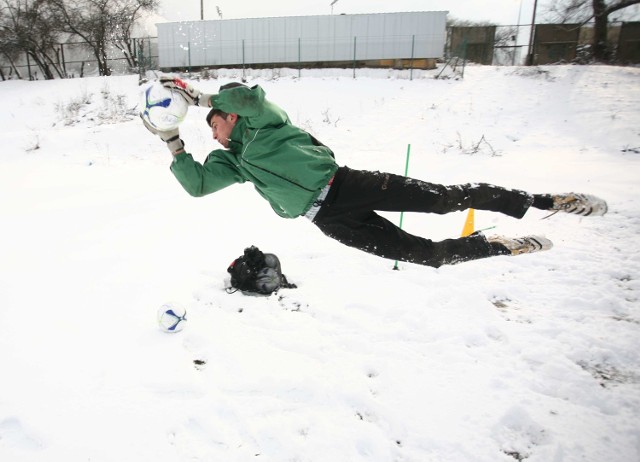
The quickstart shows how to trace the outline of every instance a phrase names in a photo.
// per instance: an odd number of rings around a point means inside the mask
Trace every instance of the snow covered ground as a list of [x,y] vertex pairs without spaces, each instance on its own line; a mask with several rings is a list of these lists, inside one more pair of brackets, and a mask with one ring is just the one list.
[[[552,251],[531,255],[495,258],[436,269],[386,261],[343,246],[327,238],[305,219],[283,220],[246,183],[197,200],[187,195],[169,172],[170,156],[160,141],[146,132],[135,115],[138,91],[136,76],[33,82],[1,81],[0,233],[0,460],[9,462],[236,461],[497,462],[640,461],[640,69],[601,66],[525,68],[471,66],[463,79],[434,80],[435,72],[379,71],[351,70],[295,71],[253,71],[248,82],[263,85],[269,98],[287,110],[292,120],[332,147],[341,165],[403,174],[408,143],[411,147],[409,176],[446,184],[483,181],[535,192],[585,191],[608,199],[610,211],[605,217],[587,218],[532,210],[521,220],[476,211],[475,228],[506,235],[543,234],[556,243]],[[280,256],[285,274],[299,287],[266,298],[225,293],[226,266],[250,244]],[[466,213],[443,216],[404,214],[404,229],[436,239],[459,236]],[[201,161],[214,146],[201,109],[193,109],[180,130],[190,152]],[[164,334],[156,326],[156,309],[172,300],[188,309],[187,327],[179,334]],[[220,84],[239,79],[239,71],[225,70],[216,79],[194,82],[205,92],[215,92]]]

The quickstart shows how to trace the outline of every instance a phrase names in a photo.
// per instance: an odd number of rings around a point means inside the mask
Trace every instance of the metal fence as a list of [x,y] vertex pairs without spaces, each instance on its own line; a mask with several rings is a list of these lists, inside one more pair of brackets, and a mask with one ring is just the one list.
[[[567,62],[583,62],[588,59],[588,52],[593,36],[593,26],[576,24],[536,24],[533,33],[530,25],[485,26],[475,27],[449,27],[445,57],[458,56],[479,64],[496,65],[524,65],[531,58],[531,64],[540,65]],[[640,64],[640,22],[611,22],[608,28],[608,40],[614,64]]]
[[[442,55],[445,60],[456,56],[472,62],[491,65],[524,65],[529,51],[530,26],[514,25],[464,28],[451,27],[447,28],[447,39]],[[415,37],[409,37],[405,43],[406,59],[358,59],[359,48],[365,45],[358,42],[358,36],[349,39],[351,50],[340,61],[320,62],[290,62],[285,65],[277,59],[270,63],[253,63],[248,48],[254,45],[252,41],[240,40],[236,45],[240,58],[237,68],[254,67],[353,67],[354,71],[358,67],[384,67],[409,69],[428,68],[430,63],[417,59],[415,53]],[[593,30],[591,26],[549,25],[537,25],[532,50],[534,64],[580,61],[582,50],[590,43]],[[140,74],[149,69],[159,69],[158,42],[156,37],[135,38],[132,45],[134,62],[124,57],[121,50],[113,47],[108,50],[108,62],[113,74]],[[66,77],[98,76],[97,62],[90,47],[80,43],[61,43],[56,58],[58,66]],[[640,63],[640,23],[613,23],[609,28],[609,40],[620,64]],[[43,79],[42,75],[33,61],[24,54],[11,62],[0,55],[0,76],[4,79]],[[314,43],[295,39],[300,49],[297,56],[312,56]],[[188,59],[190,46],[184,49],[186,59],[183,66],[176,70],[191,71],[192,67]],[[223,66],[210,65],[205,67],[213,69]]]
[[[407,35],[395,37],[393,42],[382,37],[363,37],[357,36],[336,38],[329,44],[312,39],[295,38],[268,42],[252,39],[220,40],[214,45],[199,42],[185,41],[181,46],[168,49],[160,47],[161,53],[160,68],[186,69],[207,67],[268,66],[281,65],[290,67],[326,65],[333,63],[373,62],[382,61],[394,63],[395,60],[424,58],[426,35]],[[432,56],[440,57],[444,48],[441,42],[438,52]]]
[[[125,56],[122,49],[112,45],[107,48],[107,62],[114,75],[137,73],[149,69],[158,69],[158,49],[156,37],[133,38],[130,44],[131,52],[129,56]],[[68,42],[57,45],[53,51],[54,55],[51,59],[52,65],[56,69],[55,76],[68,78],[92,76],[99,76],[98,62],[94,55],[93,50],[86,43],[74,42]],[[6,56],[0,55],[0,76],[2,80],[9,79],[21,79],[36,80],[44,78],[41,71],[33,59],[25,52],[14,59],[9,60]],[[62,75],[57,75],[58,71]]]

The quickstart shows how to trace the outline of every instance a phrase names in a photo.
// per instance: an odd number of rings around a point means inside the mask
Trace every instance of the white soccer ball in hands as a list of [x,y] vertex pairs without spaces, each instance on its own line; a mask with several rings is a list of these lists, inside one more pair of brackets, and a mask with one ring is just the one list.
[[158,323],[161,330],[168,333],[173,333],[181,331],[184,327],[186,322],[186,310],[177,304],[173,303],[169,303],[160,307],[158,311]]
[[177,92],[163,86],[158,81],[142,88],[140,114],[145,121],[154,128],[159,131],[167,131],[176,129],[180,123],[184,120],[189,106],[186,100]]

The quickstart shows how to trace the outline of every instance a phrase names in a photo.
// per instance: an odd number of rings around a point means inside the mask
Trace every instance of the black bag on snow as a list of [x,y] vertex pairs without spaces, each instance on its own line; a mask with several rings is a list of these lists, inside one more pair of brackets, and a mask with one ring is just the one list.
[[244,254],[233,261],[230,265],[227,270],[231,277],[231,287],[226,289],[229,294],[238,291],[258,293],[267,295],[277,291],[280,288],[296,288],[295,284],[290,284],[281,270],[281,266],[279,260],[276,255],[261,252],[255,245],[244,249]]

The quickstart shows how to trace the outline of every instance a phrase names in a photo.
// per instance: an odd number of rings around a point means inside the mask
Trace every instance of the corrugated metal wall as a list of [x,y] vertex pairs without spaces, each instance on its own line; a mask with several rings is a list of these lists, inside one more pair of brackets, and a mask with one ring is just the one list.
[[236,65],[245,64],[291,63],[420,58],[437,58],[443,56],[446,36],[446,11],[439,12],[386,13],[374,14],[283,17],[230,20],[214,20],[158,24],[159,67],[166,68]]

